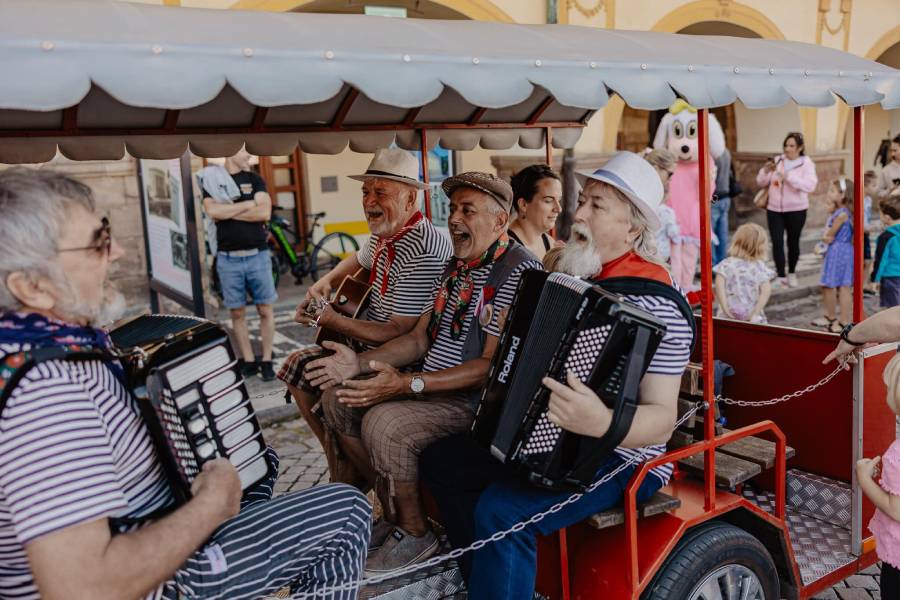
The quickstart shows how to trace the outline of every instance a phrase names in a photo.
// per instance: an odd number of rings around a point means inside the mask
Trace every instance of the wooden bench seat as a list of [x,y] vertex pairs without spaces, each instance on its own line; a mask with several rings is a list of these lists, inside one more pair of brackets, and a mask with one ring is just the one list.
[[[637,511],[639,518],[647,517],[671,511],[677,508],[681,505],[681,501],[662,492],[656,492],[647,502],[639,506]],[[587,521],[589,525],[597,529],[602,529],[622,524],[625,522],[624,508],[619,506],[591,516]]]
[[[756,463],[763,469],[767,469],[771,468],[775,465],[776,455],[776,443],[768,440],[752,436],[749,436],[723,446],[719,448],[720,452],[748,461]],[[795,449],[786,445],[785,453],[786,459],[792,459],[796,454]],[[725,429],[726,434],[731,430]]]
[[[761,465],[717,450],[716,455],[716,484],[729,489],[733,489],[738,485],[763,472]],[[691,474],[702,478],[704,473],[704,453],[699,453],[679,461],[680,468]]]

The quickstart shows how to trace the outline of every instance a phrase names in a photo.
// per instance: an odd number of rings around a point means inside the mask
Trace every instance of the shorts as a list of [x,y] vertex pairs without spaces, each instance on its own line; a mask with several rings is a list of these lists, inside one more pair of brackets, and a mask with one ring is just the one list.
[[900,277],[885,277],[880,280],[880,306],[883,308],[888,308],[900,305]]
[[[278,298],[272,274],[271,254],[269,250],[261,250],[257,254],[246,257],[231,257],[221,251],[216,255],[217,270],[224,300],[225,307],[229,309],[241,308],[249,304],[261,305],[274,303]],[[251,299],[248,303],[248,292]]]
[[307,364],[311,361],[332,354],[318,345],[313,345],[293,352],[288,357],[283,363],[277,375],[277,378],[289,385],[312,394],[319,394],[319,389],[314,387],[309,384],[304,375],[304,370]]

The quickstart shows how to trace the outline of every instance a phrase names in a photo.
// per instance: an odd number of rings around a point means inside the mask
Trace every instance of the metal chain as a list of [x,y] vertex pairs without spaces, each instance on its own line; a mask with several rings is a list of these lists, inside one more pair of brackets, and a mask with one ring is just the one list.
[[257,400],[274,396],[279,396],[283,398],[288,388],[278,388],[278,389],[265,392],[249,397],[250,401]]
[[716,401],[726,404],[747,407],[770,406],[791,400],[812,392],[828,383],[844,369],[846,362],[842,361],[833,371],[816,383],[794,392],[778,397],[766,400],[758,401],[748,401],[729,398],[719,395],[715,397]]
[[[290,597],[295,600],[327,596],[338,591],[351,591],[367,585],[372,585],[436,566],[451,559],[456,559],[469,552],[480,549],[489,544],[503,539],[514,533],[518,533],[530,525],[536,524],[548,516],[556,513],[597,489],[627,468],[640,462],[645,458],[644,453],[639,451],[637,456],[630,458],[587,488],[584,492],[574,493],[566,499],[555,504],[546,510],[536,514],[524,521],[520,522],[505,530],[496,532],[489,537],[475,541],[465,548],[458,548],[449,552],[386,574],[364,579],[354,582],[349,582],[314,591],[297,593]],[[698,402],[687,411],[676,423],[673,430],[679,427],[706,403]]]

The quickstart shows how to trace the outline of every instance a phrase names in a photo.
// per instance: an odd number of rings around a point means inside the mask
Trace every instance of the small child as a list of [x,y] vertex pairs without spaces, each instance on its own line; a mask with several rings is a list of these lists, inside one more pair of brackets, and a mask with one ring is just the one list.
[[[830,332],[839,333],[845,325],[852,321],[852,293],[854,261],[852,217],[853,199],[853,182],[845,177],[841,177],[831,182],[826,197],[831,214],[827,222],[823,240],[828,246],[825,256],[820,279],[822,290],[825,315],[813,321],[813,325],[826,328]],[[839,320],[836,314],[838,302],[840,309]]]
[[663,261],[667,264],[671,264],[671,245],[680,243],[680,230],[674,210],[664,202],[656,206],[656,211],[660,221],[660,228],[657,233],[656,241],[658,254]]
[[877,193],[878,188],[877,177],[874,171],[869,170],[864,173],[864,239],[863,243],[864,251],[864,294],[873,295],[876,293],[875,286],[870,283],[873,273],[873,264],[870,237],[870,233],[879,231],[878,221],[872,221],[871,219],[873,200]]
[[771,294],[771,281],[775,276],[775,272],[766,263],[769,245],[768,234],[764,228],[754,223],[747,223],[739,227],[732,238],[727,257],[713,268],[715,275],[715,293],[719,308],[716,315],[756,323],[767,323],[764,309]]
[[885,227],[885,231],[881,233],[877,241],[876,248],[874,266],[871,278],[874,283],[878,284],[880,293],[880,305],[884,308],[900,305],[900,196],[892,195],[881,202],[881,220]]
[[[860,488],[876,507],[876,511],[868,525],[875,538],[877,556],[882,562],[880,588],[882,598],[900,598],[900,440],[894,440],[882,457],[860,459],[856,465],[857,478]],[[886,400],[888,405],[895,414],[900,416],[900,354],[894,356],[885,368],[883,378],[888,387]],[[875,481],[880,469],[881,475],[880,485]]]

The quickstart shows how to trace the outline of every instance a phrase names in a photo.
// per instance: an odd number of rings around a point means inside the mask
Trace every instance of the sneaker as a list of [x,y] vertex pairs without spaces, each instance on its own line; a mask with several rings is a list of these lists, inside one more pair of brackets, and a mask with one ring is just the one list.
[[787,283],[788,287],[795,288],[799,286],[798,278],[795,273],[789,273],[787,277]]
[[272,381],[276,379],[276,374],[273,365],[273,361],[269,360],[270,361],[263,361],[260,363],[256,363],[260,365],[260,376],[263,381]]
[[417,537],[409,534],[399,527],[394,527],[381,547],[368,555],[365,571],[365,577],[383,575],[425,560],[437,552],[439,548],[439,542],[434,533],[429,530],[425,535]]
[[772,283],[772,289],[783,289],[788,287],[788,277],[776,277]]
[[368,548],[368,552],[371,553],[383,546],[389,535],[392,533],[395,526],[384,518],[381,518],[373,524]]
[[255,376],[259,371],[259,365],[257,362],[253,362],[249,363],[245,361],[241,360],[239,363],[242,376],[246,379],[250,377]]

